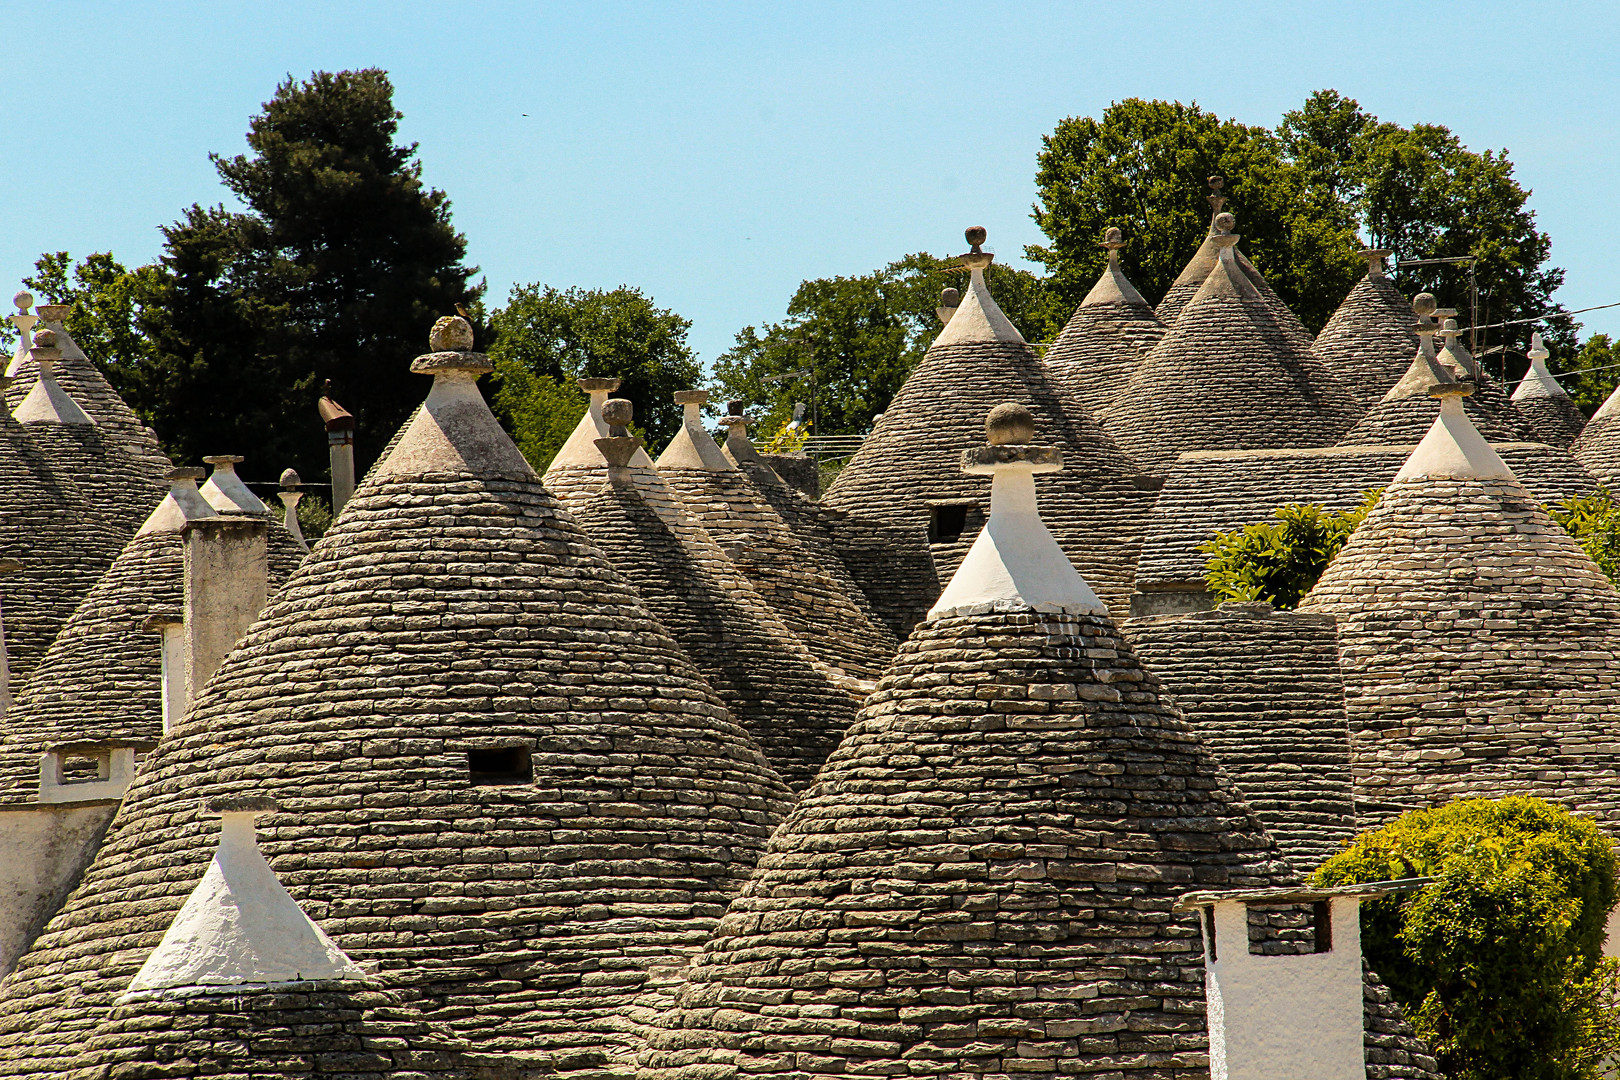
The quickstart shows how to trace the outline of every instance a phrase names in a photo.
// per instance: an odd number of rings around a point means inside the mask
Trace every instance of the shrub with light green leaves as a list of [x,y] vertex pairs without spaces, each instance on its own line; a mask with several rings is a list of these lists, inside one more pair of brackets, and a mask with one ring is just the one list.
[[1314,872],[1312,884],[1330,886],[1415,877],[1436,879],[1418,892],[1381,898],[1362,907],[1363,950],[1452,1080],[1596,1080],[1620,1048],[1620,964],[1601,955],[1608,915],[1617,900],[1617,860],[1612,844],[1594,824],[1542,799],[1462,800],[1435,809],[1414,811],[1360,837]]
[[1265,601],[1280,609],[1294,609],[1313,586],[1357,526],[1376,503],[1382,489],[1365,492],[1362,504],[1346,512],[1330,512],[1316,504],[1290,504],[1275,511],[1276,521],[1256,524],[1237,531],[1217,533],[1213,539],[1200,545],[1199,551],[1208,554],[1205,579],[1209,589],[1221,601]]
[[1579,542],[1587,553],[1611,581],[1620,580],[1620,509],[1606,489],[1600,488],[1589,496],[1571,498],[1546,508],[1550,516]]

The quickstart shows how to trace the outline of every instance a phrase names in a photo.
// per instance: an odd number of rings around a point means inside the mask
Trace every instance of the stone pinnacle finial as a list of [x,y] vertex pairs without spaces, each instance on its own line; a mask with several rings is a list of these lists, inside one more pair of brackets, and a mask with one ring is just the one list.
[[34,356],[36,360],[43,359],[54,360],[60,358],[60,351],[58,347],[57,336],[55,332],[49,329],[41,329],[33,335]]
[[936,310],[936,315],[943,325],[948,323],[960,305],[961,297],[960,291],[951,287],[942,289],[940,303]]
[[625,471],[642,444],[640,439],[631,435],[628,428],[634,417],[633,403],[626,399],[615,398],[606,400],[602,409],[603,420],[609,425],[609,433],[607,437],[594,440],[595,445],[609,465],[609,480],[618,484],[628,483],[629,478]]
[[1382,279],[1385,274],[1385,261],[1393,252],[1389,249],[1367,247],[1358,252],[1368,263],[1367,276],[1372,279]]
[[611,377],[581,377],[576,380],[578,387],[587,393],[597,392],[610,393],[617,390],[621,384],[622,379]]
[[736,399],[727,401],[727,416],[741,417],[745,415],[746,401],[739,399]]
[[972,253],[981,253],[981,245],[987,240],[987,228],[980,226],[975,226],[965,229],[965,238],[970,245]]
[[970,270],[981,271],[992,264],[994,256],[990,253],[982,252],[982,246],[987,238],[987,230],[980,225],[966,229],[964,234],[972,250],[960,257],[961,265]]
[[288,468],[283,471],[279,478],[279,484],[284,489],[291,490],[301,487],[301,478],[297,472],[292,468]]
[[602,413],[604,421],[608,424],[610,437],[623,437],[629,435],[628,426],[633,420],[634,414],[633,403],[627,399],[611,398],[604,403]]
[[1219,236],[1232,233],[1236,225],[1235,215],[1228,212],[1221,212],[1213,218],[1213,226]]
[[26,291],[20,291],[14,295],[13,302],[20,314],[29,314],[29,310],[32,306],[34,302],[34,298],[32,294]]
[[1440,399],[1451,397],[1466,397],[1472,395],[1475,391],[1475,384],[1470,381],[1450,381],[1437,383],[1430,387],[1428,393],[1430,397]]
[[473,351],[474,338],[471,324],[464,318],[458,315],[441,317],[434,322],[429,335],[429,353],[417,357],[411,364],[411,372],[434,374],[454,370],[481,374],[493,370],[493,365],[484,354]]
[[1211,190],[1208,201],[1212,208],[1212,213],[1217,215],[1221,213],[1228,199],[1223,192],[1225,179],[1219,175],[1208,176],[1207,182]]
[[1546,349],[1540,331],[1534,331],[1527,355],[1531,360],[1539,360],[1544,361],[1550,357],[1550,351]]
[[193,482],[200,481],[206,477],[206,470],[198,467],[177,467],[167,471],[164,478],[172,484],[180,484],[188,481]]
[[1436,299],[1431,293],[1423,292],[1418,294],[1413,298],[1412,305],[1414,312],[1421,317],[1428,317],[1433,315],[1438,307]]
[[1032,443],[1036,428],[1034,415],[1020,403],[1007,402],[994,407],[987,416],[985,424],[989,444],[993,446],[1026,445]]
[[1104,240],[1098,246],[1109,251],[1111,255],[1126,246],[1121,229],[1116,226],[1109,226],[1105,232]]

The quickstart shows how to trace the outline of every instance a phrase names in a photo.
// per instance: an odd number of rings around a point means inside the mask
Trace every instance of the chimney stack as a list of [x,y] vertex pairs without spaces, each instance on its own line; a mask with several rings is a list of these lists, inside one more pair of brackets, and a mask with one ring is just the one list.
[[332,512],[335,519],[352,496],[355,488],[356,478],[353,447],[356,427],[355,417],[329,396],[331,387],[328,380],[318,404],[319,413],[327,431],[331,472]]
[[263,609],[267,598],[267,521],[262,517],[222,516],[189,520],[184,529],[184,594],[183,631],[186,702],[194,701],[208,679]]

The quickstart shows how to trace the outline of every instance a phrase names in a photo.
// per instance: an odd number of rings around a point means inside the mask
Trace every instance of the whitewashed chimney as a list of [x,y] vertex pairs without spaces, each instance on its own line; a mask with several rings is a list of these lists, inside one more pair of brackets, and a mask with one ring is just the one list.
[[216,517],[193,520],[185,525],[183,630],[186,702],[194,701],[208,679],[260,613],[267,599],[267,522],[264,518],[221,514]]

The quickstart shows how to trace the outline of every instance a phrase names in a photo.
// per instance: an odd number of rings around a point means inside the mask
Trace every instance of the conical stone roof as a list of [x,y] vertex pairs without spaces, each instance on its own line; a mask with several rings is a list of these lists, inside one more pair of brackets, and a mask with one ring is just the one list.
[[697,409],[707,400],[707,391],[693,390],[675,394],[684,409],[683,425],[655,463],[663,481],[815,657],[858,681],[874,681],[893,655],[898,643],[848,576],[824,565],[761,496],[740,469],[727,458],[703,426]]
[[1390,250],[1368,249],[1361,253],[1368,259],[1368,272],[1353,288],[1312,343],[1311,352],[1347,385],[1362,410],[1375,406],[1403,376],[1419,343],[1413,328],[1411,306],[1385,274],[1384,266]]
[[851,514],[810,498],[783,480],[757,451],[748,435],[749,418],[741,414],[742,402],[733,402],[731,414],[721,420],[729,430],[721,451],[744,473],[760,497],[772,507],[827,572],[864,595],[876,617],[901,641],[922,620],[939,592],[939,580],[930,551],[926,529],[918,524],[891,524]]
[[1349,766],[1349,737],[1333,619],[1320,615],[1275,610],[1269,603],[1226,603],[1211,611],[1134,619],[1124,628],[1143,665],[1161,681],[1161,699],[1176,707],[1223,765],[1287,862],[1299,873],[1306,876],[1356,834],[1356,810]]
[[570,1069],[603,1066],[631,1049],[617,1015],[656,966],[677,963],[702,940],[750,868],[787,803],[788,790],[634,593],[551,497],[485,406],[474,379],[489,369],[462,320],[443,320],[413,369],[435,375],[434,388],[387,460],[362,483],[340,517],[136,776],[107,840],[78,888],[0,989],[0,1075],[34,1075],[57,1068],[77,1034],[101,1023],[183,904],[215,847],[204,801],[246,793],[273,796],[286,811],[264,819],[264,852],[290,894],[351,958],[401,987],[431,1021],[442,1021],[478,1048],[554,1050]]
[[1526,794],[1567,802],[1611,825],[1620,820],[1620,739],[1610,721],[1620,702],[1612,672],[1620,651],[1620,595],[1574,540],[1553,521],[1468,420],[1456,390],[1447,387],[1435,424],[1299,608],[1336,618],[1358,798],[1396,806],[1435,805],[1457,797]]
[[1469,400],[1478,399],[1477,411],[1491,416],[1497,424],[1512,431],[1519,441],[1539,441],[1539,436],[1535,433],[1501,385],[1486,373],[1462,341],[1462,334],[1453,313],[1443,309],[1438,313],[1446,316],[1439,334],[1442,344],[1437,358],[1460,380],[1471,382],[1475,389]]
[[1542,342],[1540,332],[1535,332],[1529,354],[1532,365],[1511,396],[1511,400],[1538,439],[1551,445],[1567,447],[1579,436],[1587,419],[1545,365],[1550,354]]
[[1165,470],[1182,452],[1218,449],[1254,449],[1332,445],[1348,430],[1358,412],[1347,388],[1321,363],[1287,334],[1235,260],[1231,216],[1223,214],[1218,219],[1223,230],[1209,240],[1219,253],[1209,274],[1168,332],[1137,367],[1112,407],[1099,418],[1121,447],[1152,469]]
[[839,749],[775,835],[760,866],[690,970],[676,1005],[650,1034],[640,1080],[743,1077],[1032,1075],[1194,1076],[1207,1066],[1201,941],[1195,920],[1171,907],[1191,885],[1262,885],[1288,878],[1270,842],[1215,761],[1176,712],[1157,701],[1157,687],[1035,514],[1032,474],[1060,464],[1056,450],[1027,445],[1036,421],[1020,408],[992,445],[964,454],[964,465],[996,472],[993,517],[943,595],[963,594],[966,604],[940,603],[907,642]]
[[1042,515],[1061,547],[1113,611],[1127,612],[1135,561],[1157,481],[1114,442],[1029,347],[992,299],[982,273],[991,256],[980,252],[967,255],[971,282],[955,314],[885,411],[883,417],[823,497],[822,503],[855,516],[910,530],[929,529],[932,555],[941,581],[954,573],[986,519],[989,488],[982,477],[962,475],[959,465],[961,447],[977,441],[984,413],[1007,399],[1025,402],[1036,417],[1038,440],[1061,448],[1069,465],[1046,484]]
[[1570,451],[1592,475],[1612,490],[1620,491],[1620,388],[1608,396],[1603,404],[1585,425],[1580,435],[1571,445]]
[[1119,229],[1110,227],[1102,246],[1108,250],[1108,262],[1097,282],[1043,356],[1052,372],[1094,416],[1113,404],[1131,374],[1144,355],[1163,337],[1167,329],[1121,270],[1118,252],[1124,243]]
[[835,683],[834,673],[818,663],[651,468],[628,465],[641,440],[623,436],[599,441],[608,453],[623,454],[624,466],[609,466],[608,481],[594,494],[571,498],[566,504],[578,522],[678,642],[733,715],[753,735],[783,778],[796,790],[806,788],[857,713],[853,695]]

